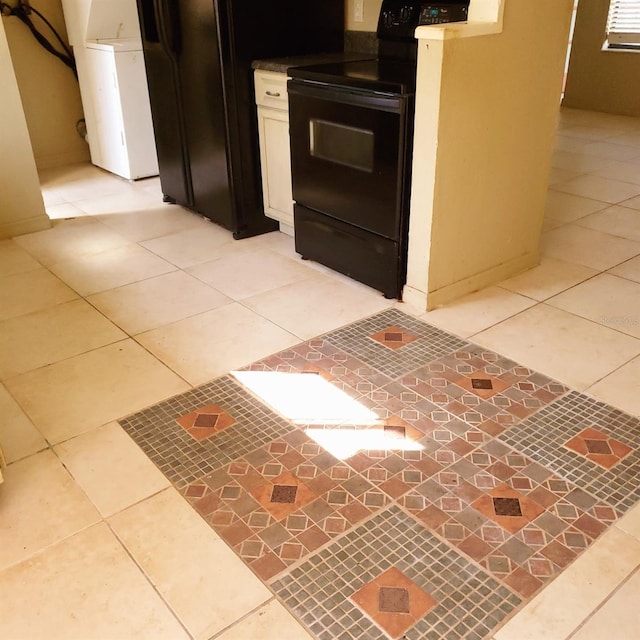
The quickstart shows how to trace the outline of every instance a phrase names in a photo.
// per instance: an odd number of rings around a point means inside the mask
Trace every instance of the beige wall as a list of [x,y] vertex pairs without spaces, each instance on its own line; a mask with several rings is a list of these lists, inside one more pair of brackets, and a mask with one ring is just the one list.
[[347,30],[366,31],[376,31],[378,18],[380,12],[380,8],[382,4],[382,0],[363,0],[363,22],[357,22],[353,19],[354,13],[354,0],[346,0],[346,9],[347,13],[346,26]]
[[504,7],[504,19],[502,33],[464,37],[475,28],[473,24],[450,27],[449,39],[420,39],[413,185],[410,226],[408,292],[412,302],[420,301],[432,308],[464,294],[487,286],[536,264],[555,132],[573,0],[481,0],[483,8]]
[[[78,84],[70,69],[40,46],[24,24],[14,17],[6,17],[3,21],[24,108],[37,166],[45,168],[90,160],[88,146],[76,131],[76,122],[83,117]],[[60,0],[38,0],[36,7],[56,28],[61,35],[66,38],[65,25]],[[42,25],[34,14],[34,25]],[[45,27],[41,30],[49,37]]]
[[0,156],[3,160],[0,175],[0,239],[47,228],[50,224],[45,212],[36,169],[15,75],[4,29],[5,20],[0,20],[0,87],[2,87],[2,98],[0,102]]
[[605,37],[609,0],[580,0],[577,15],[563,105],[570,107],[640,117],[640,52],[613,50],[602,50]]

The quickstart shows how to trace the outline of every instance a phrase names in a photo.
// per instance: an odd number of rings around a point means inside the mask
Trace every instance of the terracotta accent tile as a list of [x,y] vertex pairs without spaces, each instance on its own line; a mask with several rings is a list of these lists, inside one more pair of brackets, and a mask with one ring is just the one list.
[[553,561],[557,566],[564,567],[572,561],[576,557],[576,553],[563,545],[559,541],[554,541],[540,551],[543,555]]
[[537,556],[529,559],[528,564],[531,574],[539,578],[547,578],[554,574],[554,570],[552,564],[548,559]]
[[239,520],[221,531],[220,535],[230,545],[234,546],[250,537],[253,533],[251,529],[242,521]]
[[209,438],[235,424],[235,419],[227,413],[217,404],[211,404],[202,407],[176,420],[177,423],[193,438],[197,441],[201,441]]
[[480,373],[474,373],[468,376],[462,376],[453,381],[457,385],[481,398],[490,398],[510,387],[510,383],[504,381],[497,378]]
[[468,555],[476,561],[480,561],[492,551],[493,548],[476,535],[471,535],[462,542],[457,545],[460,550]]
[[[252,490],[251,494],[263,508],[267,510],[276,520],[282,520],[292,513],[312,502],[318,496],[290,472],[285,472],[276,478]],[[293,496],[293,502],[283,501],[284,499],[288,500]],[[287,487],[287,489],[276,489],[276,487]]]
[[539,590],[543,583],[540,579],[536,578],[523,569],[518,566],[508,577],[504,579],[504,582],[518,593],[527,599]]
[[339,513],[351,524],[355,524],[370,515],[371,511],[358,501],[354,501],[339,510]]
[[272,552],[250,563],[250,566],[257,575],[264,581],[268,581],[286,568],[285,563],[274,553]]
[[397,477],[394,477],[389,480],[379,485],[380,489],[381,489],[386,493],[393,498],[397,498],[405,493],[411,489],[411,485],[407,484]]
[[300,558],[303,552],[303,547],[301,544],[288,542],[283,544],[279,554],[281,559],[290,560],[296,560]]
[[[471,506],[485,516],[498,524],[511,533],[515,533],[534,520],[545,511],[542,507],[525,496],[507,485],[503,484],[490,491],[473,502]],[[495,499],[504,499],[518,502],[519,511],[521,515],[517,514],[518,510],[513,509],[505,510],[496,509]],[[505,509],[509,505],[515,508],[515,502],[504,503],[498,502]],[[515,515],[506,515],[507,511]]]
[[592,428],[587,428],[573,438],[566,442],[564,446],[568,449],[583,456],[602,467],[609,470],[634,450],[632,448],[617,440],[608,436],[602,432]]
[[190,498],[201,498],[205,494],[207,490],[207,486],[202,484],[193,484],[188,486],[184,493],[185,497]]
[[508,466],[501,462],[497,462],[486,469],[487,471],[496,477],[504,481],[513,476],[517,471]]
[[213,513],[219,508],[221,501],[219,497],[213,493],[209,493],[209,494],[198,500],[193,503],[194,508],[204,517],[206,517]]
[[370,336],[371,339],[393,350],[396,350],[418,339],[419,338],[399,326],[393,325]]
[[449,520],[449,516],[435,506],[432,505],[420,512],[415,514],[418,519],[424,523],[430,528],[435,529],[441,526],[445,522]]
[[606,525],[597,521],[586,513],[572,523],[578,529],[594,539],[598,537],[607,527]]
[[313,525],[308,529],[296,537],[305,547],[310,552],[318,548],[330,540],[330,537],[316,525]]
[[438,603],[430,595],[421,589],[396,568],[392,567],[354,593],[350,598],[357,606],[373,619],[380,628],[393,638],[399,638],[430,610]]

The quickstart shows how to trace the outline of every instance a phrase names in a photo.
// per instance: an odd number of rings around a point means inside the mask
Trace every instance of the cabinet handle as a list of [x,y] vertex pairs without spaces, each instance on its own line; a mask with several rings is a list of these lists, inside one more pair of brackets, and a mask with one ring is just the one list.
[[279,97],[281,96],[280,92],[278,92],[268,91],[270,90],[266,91],[266,95],[272,97]]

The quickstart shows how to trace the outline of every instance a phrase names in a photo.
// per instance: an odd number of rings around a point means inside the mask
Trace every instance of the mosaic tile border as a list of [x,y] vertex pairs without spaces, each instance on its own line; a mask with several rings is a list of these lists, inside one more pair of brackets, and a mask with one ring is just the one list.
[[469,560],[439,539],[396,507],[392,506],[355,528],[271,585],[272,589],[319,640],[384,639],[389,637],[350,598],[360,589],[386,571],[395,567],[438,602],[433,608],[402,636],[408,640],[431,638],[464,638],[468,640],[482,640],[521,603],[521,599]]
[[[521,423],[517,427],[499,436],[500,440],[511,447],[520,451],[611,506],[624,512],[640,500],[640,420],[578,392],[573,391]],[[564,446],[573,438],[589,427],[604,433],[630,447],[634,450],[609,470]]]
[[[155,405],[120,421],[121,426],[173,484],[180,489],[199,478],[219,469],[241,455],[248,453],[273,440],[295,430],[294,426],[252,396],[229,376],[223,377]],[[178,423],[178,419],[200,408],[215,403],[236,420],[234,427],[220,432],[215,439],[196,440]]]

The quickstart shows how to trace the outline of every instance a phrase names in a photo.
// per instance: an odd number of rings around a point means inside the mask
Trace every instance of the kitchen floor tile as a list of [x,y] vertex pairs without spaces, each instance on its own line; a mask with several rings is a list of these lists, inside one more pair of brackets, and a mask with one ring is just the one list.
[[[25,314],[49,308],[78,298],[77,294],[60,280],[43,268],[39,267],[28,271],[0,277],[0,320],[4,320]],[[29,291],[29,295],[25,296],[24,291]]]
[[180,268],[184,269],[210,260],[219,256],[226,247],[224,246],[236,242],[230,232],[210,222],[206,223],[195,228],[141,242],[142,246],[156,254]]
[[108,517],[168,487],[169,482],[135,444],[117,423],[110,423],[69,440],[55,447],[54,451],[71,474],[98,509],[103,517]]
[[586,175],[577,177],[563,183],[556,184],[554,188],[559,191],[614,204],[618,203],[624,200],[640,195],[640,185],[599,177],[592,175]]
[[0,322],[0,379],[6,379],[124,339],[126,335],[84,300],[75,300],[51,308]]
[[547,304],[591,320],[602,325],[640,339],[640,283],[633,282],[607,273],[603,273],[560,294],[548,300]]
[[251,253],[245,252],[202,264],[188,269],[189,273],[214,287],[235,300],[240,300],[296,282],[309,279],[317,276],[317,272],[309,268],[300,260],[296,261],[267,250],[259,250]]
[[127,239],[111,230],[104,225],[86,216],[71,220],[62,220],[54,221],[52,228],[34,233],[16,237],[14,241],[35,257],[38,261],[47,266],[67,259],[71,256],[76,257],[91,254],[95,254],[122,246],[128,243]]
[[557,167],[552,167],[550,173],[549,180],[548,182],[549,186],[553,186],[558,183],[567,181],[580,175],[584,172],[580,171],[577,171],[569,169],[565,169]]
[[173,271],[177,268],[139,245],[132,244],[95,254],[91,254],[49,265],[52,272],[81,295],[86,296],[104,291]]
[[490,287],[463,297],[445,306],[422,315],[421,319],[462,337],[468,337],[496,324],[534,305],[535,301],[525,297],[497,287]]
[[640,395],[638,391],[640,387],[640,358],[636,358],[588,388],[588,393],[633,415],[640,416]]
[[633,209],[638,210],[640,210],[640,196],[635,196],[637,197],[631,198],[629,199],[619,203],[621,207],[622,206]]
[[602,271],[613,267],[627,260],[640,254],[640,243],[599,231],[589,229],[573,224],[568,224],[545,233],[542,237],[541,247],[542,253],[556,259],[571,262]]
[[385,299],[382,294],[367,287],[335,280],[327,277],[319,275],[312,279],[290,284],[243,300],[243,304],[259,314],[302,339],[307,339],[336,328],[363,317],[380,311],[393,305],[393,301]]
[[622,144],[609,140],[603,141],[591,142],[586,144],[580,149],[581,153],[614,160],[622,162],[632,160],[636,158],[640,155],[638,149],[628,145]]
[[640,541],[640,503],[634,507],[616,523],[616,527],[627,534]]
[[534,598],[531,603],[494,635],[495,640],[554,640],[567,637],[639,566],[640,542],[614,528],[608,531],[588,550],[543,591]]
[[547,198],[545,210],[545,218],[562,223],[567,223],[572,222],[584,216],[606,208],[608,203],[554,190],[550,188],[547,193]]
[[277,600],[273,600],[265,606],[249,615],[218,636],[218,640],[311,640],[312,638],[287,610]]
[[46,206],[46,213],[50,220],[62,220],[73,219],[87,215],[86,213],[73,204],[65,202],[59,204]]
[[605,232],[612,235],[638,242],[640,242],[640,211],[638,211],[620,206],[615,206],[587,216],[575,222],[577,225]]
[[89,500],[76,484],[55,455],[50,451],[43,451],[11,465],[4,470],[5,482],[2,493],[2,517],[0,521],[0,569],[22,562],[43,548],[56,543],[99,521],[100,516]]
[[179,271],[151,278],[87,297],[88,301],[119,326],[132,335],[158,328],[195,315],[221,307],[231,302],[225,295],[184,272]]
[[637,605],[640,591],[640,570],[637,571],[597,610],[595,614],[586,620],[581,628],[572,636],[572,640],[600,640],[607,637],[632,640],[637,634],[640,627],[640,610]]
[[[287,348],[297,342],[297,338],[256,313],[237,303],[233,303],[138,335],[136,339],[148,350],[173,370],[192,384],[199,384],[234,369],[245,365],[276,350]],[[203,337],[208,339],[203,344]]]
[[34,426],[2,384],[0,384],[0,415],[2,419],[0,423],[0,444],[7,464],[16,461],[47,448],[47,444],[42,435]]
[[517,276],[501,282],[498,286],[539,301],[543,301],[584,281],[598,274],[597,270],[572,263],[565,262],[543,255],[539,266],[533,268]]
[[[556,150],[553,154],[552,159],[552,167],[560,168],[583,173],[591,172],[606,168],[611,164],[612,160],[574,152],[560,150]],[[554,184],[554,189],[558,186]]]
[[612,162],[608,167],[597,170],[593,173],[594,176],[626,182],[638,185],[640,182],[640,167],[638,166],[637,161],[631,162]]
[[640,256],[635,257],[611,269],[608,273],[640,283]]
[[0,240],[0,273],[4,277],[25,272],[39,269],[41,266],[32,256],[13,241],[13,240],[8,239],[4,240]]
[[5,638],[19,638],[23,640],[85,638],[130,638],[154,640],[188,640],[189,636],[105,524],[98,524],[57,543],[18,565],[0,573],[0,590],[2,594],[2,631]]
[[[250,571],[173,489],[168,489],[112,517],[109,522],[118,537],[184,625],[196,639],[207,639],[272,598],[271,593]],[[207,602],[224,603],[224,606],[202,606],[202,599],[193,595],[193,585],[198,585],[198,591],[206,596]]]
[[161,364],[133,340],[124,340],[13,378],[6,382],[6,387],[32,421],[50,443],[57,443],[186,390],[188,386],[184,381]]
[[561,310],[541,304],[474,336],[475,342],[507,356],[526,366],[533,368],[578,389],[585,389],[627,362],[640,353],[640,340],[627,336],[607,327],[601,326]]

